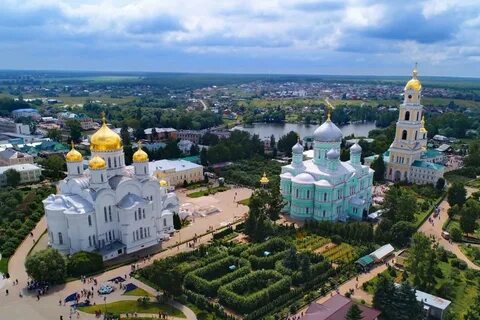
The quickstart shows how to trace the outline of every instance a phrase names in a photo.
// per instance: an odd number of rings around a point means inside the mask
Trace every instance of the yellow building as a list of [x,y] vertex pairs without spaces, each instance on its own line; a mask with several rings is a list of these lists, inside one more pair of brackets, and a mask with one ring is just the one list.
[[166,181],[170,186],[179,186],[183,185],[184,181],[191,183],[200,181],[204,179],[203,172],[203,166],[194,163],[189,161],[183,160],[166,160],[162,160],[154,161],[149,163],[149,167],[150,173],[158,179]]

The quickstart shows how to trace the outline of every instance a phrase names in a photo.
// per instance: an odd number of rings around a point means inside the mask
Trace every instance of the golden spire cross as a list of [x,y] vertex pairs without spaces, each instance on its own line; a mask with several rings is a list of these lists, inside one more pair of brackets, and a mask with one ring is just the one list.
[[102,111],[101,114],[103,124],[106,124],[106,116],[104,111]]
[[73,139],[71,141],[71,146],[72,150],[76,148],[75,147]]
[[331,113],[334,108],[332,104],[329,101],[328,96],[327,98],[323,100],[326,102],[327,106],[327,121],[330,122],[331,120]]
[[415,66],[412,73],[413,73],[413,78],[416,79],[417,79],[418,72],[417,69],[418,64],[419,63],[415,62]]
[[142,146],[142,143],[140,139],[137,143],[138,145],[138,150],[141,150]]

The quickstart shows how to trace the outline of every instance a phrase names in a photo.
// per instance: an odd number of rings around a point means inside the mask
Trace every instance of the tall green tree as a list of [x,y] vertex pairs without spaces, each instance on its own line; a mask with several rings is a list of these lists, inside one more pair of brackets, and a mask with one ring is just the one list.
[[128,125],[124,123],[121,128],[120,135],[121,138],[124,146],[126,146],[131,145],[131,141],[130,134],[128,130]]
[[453,183],[451,187],[448,189],[447,194],[447,200],[450,206],[458,205],[461,206],[466,203],[466,190],[463,184],[459,183]]
[[181,221],[180,216],[176,213],[174,213],[173,218],[173,222],[175,230],[180,230],[182,225],[181,226]]
[[435,264],[437,261],[431,261],[433,248],[432,248],[430,239],[421,233],[416,233],[412,238],[412,242],[409,253],[409,256],[407,260],[407,271],[413,275],[413,282],[414,286],[426,289],[431,282],[432,281],[427,274],[429,268],[431,264]]
[[207,153],[207,149],[206,148],[202,148],[200,152],[200,161],[201,165],[206,166],[208,163]]
[[61,140],[61,131],[58,129],[54,128],[47,131],[47,137],[55,141],[60,142]]
[[407,282],[403,282],[400,287],[395,290],[393,302],[393,311],[395,315],[395,320],[423,320],[423,310],[422,305],[418,302],[416,298],[415,291]]
[[77,120],[69,120],[66,122],[66,126],[69,128],[70,134],[70,139],[68,140],[74,140],[72,141],[77,142],[81,139],[82,131],[81,125],[79,121]]
[[19,172],[17,170],[13,169],[9,169],[4,172],[6,178],[6,182],[8,186],[15,187],[19,185],[21,181],[21,176]]
[[371,164],[371,168],[375,171],[374,174],[374,180],[375,182],[379,182],[384,181],[386,167],[383,158],[383,154],[380,154]]
[[362,320],[363,318],[362,312],[358,305],[354,303],[347,312],[345,320]]
[[467,201],[467,206],[465,206],[461,209],[460,220],[460,227],[464,233],[468,234],[467,235],[472,233],[476,230],[477,226],[476,219],[477,221],[478,215],[479,205],[477,205],[469,204],[477,201],[469,201],[468,203]]
[[385,215],[391,220],[395,222],[402,221],[408,221],[412,222],[415,218],[415,214],[418,210],[418,206],[416,196],[410,191],[406,189],[399,186],[395,185],[388,190],[385,197],[384,207],[387,211]]
[[25,263],[26,272],[31,278],[37,281],[46,281],[52,284],[56,284],[63,283],[65,279],[66,273],[66,263],[65,259],[58,250],[51,248],[47,248],[49,249],[42,250],[27,256]]
[[391,320],[395,319],[395,314],[392,309],[394,295],[395,293],[395,287],[392,279],[382,275],[379,275],[377,284],[376,285],[374,294],[373,299],[373,306],[378,309],[382,311],[382,318],[386,320]]
[[291,156],[291,151],[292,147],[297,143],[298,137],[297,133],[293,131],[290,131],[290,132],[280,138],[277,145],[277,149],[282,152],[286,153],[287,156]]

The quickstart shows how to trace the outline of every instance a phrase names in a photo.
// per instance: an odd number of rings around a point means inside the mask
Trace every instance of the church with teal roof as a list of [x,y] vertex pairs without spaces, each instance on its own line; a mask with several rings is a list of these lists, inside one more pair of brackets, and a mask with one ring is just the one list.
[[280,189],[285,202],[284,212],[288,214],[293,218],[303,220],[307,219],[337,221],[360,220],[368,214],[372,199],[373,170],[367,166],[361,163],[362,148],[356,143],[350,149],[350,161],[340,161],[340,152],[343,135],[341,131],[329,118],[313,132],[313,143],[314,155],[313,159],[303,160],[304,147],[298,142],[292,149],[292,163],[282,167],[280,178]]

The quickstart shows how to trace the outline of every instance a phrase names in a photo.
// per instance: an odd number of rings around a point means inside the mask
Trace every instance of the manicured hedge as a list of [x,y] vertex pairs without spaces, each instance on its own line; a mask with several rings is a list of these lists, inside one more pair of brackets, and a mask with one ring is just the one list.
[[220,303],[233,309],[234,310],[243,314],[247,314],[257,309],[266,304],[271,300],[289,291],[291,286],[291,278],[288,276],[283,276],[275,270],[261,270],[253,272],[226,285],[220,287],[218,291],[218,295]]
[[[186,288],[210,297],[216,296],[218,288],[222,285],[244,276],[251,272],[250,264],[246,259],[242,259],[235,257],[229,256],[225,258],[207,265],[201,268],[187,274],[184,280],[184,285]],[[237,268],[231,272],[228,268],[234,264]]]
[[[282,239],[278,238],[274,238],[262,244],[253,247],[243,252],[241,256],[248,259],[251,264],[253,269],[274,269],[276,261],[280,260],[284,258],[288,249],[292,247],[293,245]],[[267,256],[262,255],[266,250],[272,253]]]
[[220,239],[232,233],[233,233],[233,229],[231,226],[218,232],[213,234],[213,239],[215,240]]
[[75,277],[83,275],[87,275],[92,274],[99,271],[103,269],[103,260],[101,255],[97,253],[81,251],[74,254],[68,258],[67,265],[67,271],[69,275]]

